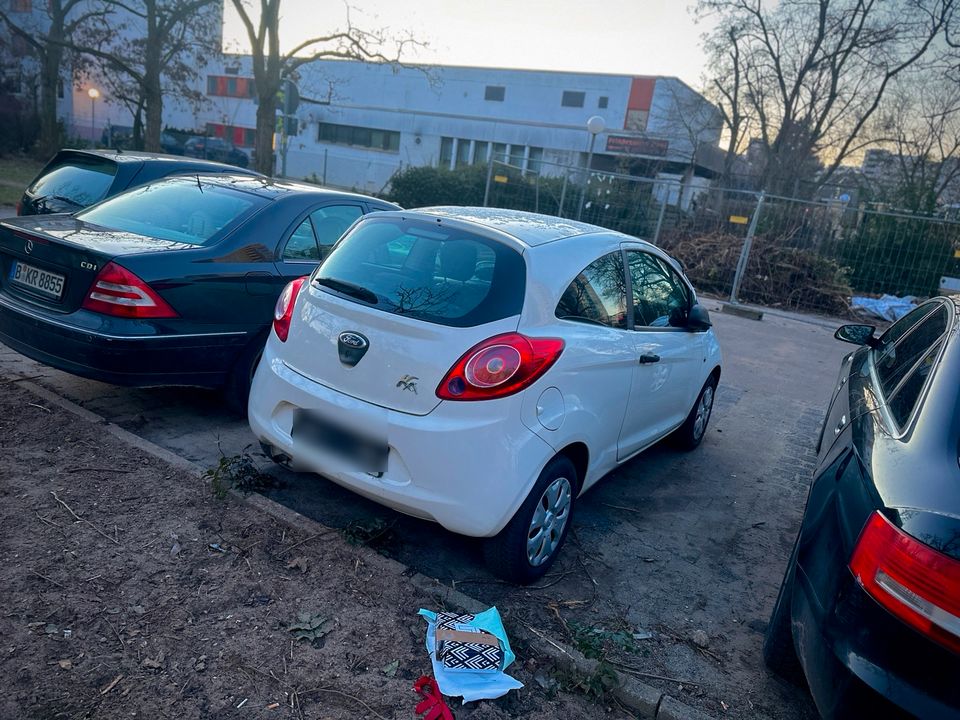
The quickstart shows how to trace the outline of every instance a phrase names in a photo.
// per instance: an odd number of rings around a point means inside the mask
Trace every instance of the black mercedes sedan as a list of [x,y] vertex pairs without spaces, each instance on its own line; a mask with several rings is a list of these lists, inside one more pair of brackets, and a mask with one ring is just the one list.
[[33,215],[76,211],[131,188],[174,175],[189,173],[228,173],[264,177],[258,173],[224,163],[167,154],[133,151],[85,149],[65,149],[59,151],[41,170],[26,188],[21,199],[17,204],[17,215]]
[[820,714],[827,718],[960,718],[960,340],[960,298],[935,298],[923,303],[877,338],[871,325],[843,325],[835,337],[859,345],[843,362],[818,445],[819,460],[799,532],[763,643],[766,664],[782,675],[804,675]]
[[0,341],[24,355],[70,373],[120,385],[136,386],[187,385],[226,389],[231,406],[244,410],[249,384],[272,322],[274,305],[284,286],[291,280],[310,273],[349,226],[364,213],[397,207],[379,199],[290,182],[243,175],[216,174],[169,178],[128,191],[72,215],[59,214],[8,219],[0,222]]

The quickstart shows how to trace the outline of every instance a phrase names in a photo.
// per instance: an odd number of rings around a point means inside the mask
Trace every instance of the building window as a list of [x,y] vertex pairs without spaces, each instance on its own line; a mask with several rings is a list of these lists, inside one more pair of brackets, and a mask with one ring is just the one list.
[[608,96],[600,96],[598,102],[598,109],[606,109],[608,106]]
[[463,138],[457,140],[456,163],[457,166],[466,165],[470,164],[470,151],[471,141]]
[[561,105],[564,107],[574,107],[581,108],[584,106],[585,98],[585,93],[577,91],[564,91],[562,97]]
[[206,123],[206,134],[210,137],[221,138],[229,142],[238,147],[251,147],[255,146],[256,132],[255,128],[250,128],[227,125],[220,123]]
[[449,137],[443,137],[441,140],[439,163],[441,167],[450,168],[453,157],[453,147],[454,139]]
[[322,142],[394,152],[399,152],[400,138],[400,133],[396,131],[327,123],[318,123],[318,141]]
[[486,86],[485,91],[485,101],[492,101],[503,102],[505,97],[505,86]]
[[509,164],[515,167],[522,169],[524,165],[526,146],[522,145],[511,145],[510,147]]
[[475,141],[474,146],[473,161],[475,164],[480,163],[485,163],[488,161],[489,151],[489,143],[486,141]]
[[22,13],[28,13],[32,12],[32,0],[13,0],[11,7],[13,12]]
[[507,162],[508,157],[507,152],[507,145],[503,143],[493,143],[493,159],[498,162]]
[[543,156],[543,148],[537,147],[530,147],[529,152],[527,166],[527,170],[535,173],[539,173],[541,169],[541,163]]

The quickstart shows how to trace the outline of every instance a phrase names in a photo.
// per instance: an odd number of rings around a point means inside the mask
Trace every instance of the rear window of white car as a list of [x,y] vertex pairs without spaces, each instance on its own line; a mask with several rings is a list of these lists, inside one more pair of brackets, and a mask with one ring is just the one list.
[[314,275],[313,282],[324,288],[384,311],[453,327],[473,327],[516,315],[521,312],[525,290],[525,263],[521,254],[504,244],[476,235],[445,227],[439,223],[395,217],[365,219],[337,245]]

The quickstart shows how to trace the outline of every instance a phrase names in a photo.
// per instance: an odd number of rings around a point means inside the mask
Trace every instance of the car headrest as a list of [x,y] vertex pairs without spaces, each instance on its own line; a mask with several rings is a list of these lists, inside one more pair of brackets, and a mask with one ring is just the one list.
[[441,274],[445,277],[464,282],[473,277],[476,269],[477,257],[477,250],[473,242],[459,241],[448,241],[443,244],[439,254]]

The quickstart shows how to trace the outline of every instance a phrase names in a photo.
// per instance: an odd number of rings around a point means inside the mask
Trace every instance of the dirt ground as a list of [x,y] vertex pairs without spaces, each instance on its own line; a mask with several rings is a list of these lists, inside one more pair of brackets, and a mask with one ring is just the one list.
[[[208,485],[115,439],[98,426],[64,412],[12,384],[0,385],[0,708],[1,718],[406,718],[413,717],[412,681],[430,670],[417,608],[436,608],[436,601],[401,574],[384,574],[371,550],[349,544],[339,531],[312,537],[300,534],[231,497],[216,499]],[[552,671],[525,654],[521,645],[513,672],[527,687],[497,701],[451,706],[460,719],[627,717],[621,708],[607,708],[584,694],[559,691]],[[316,640],[294,639],[298,623],[318,631]]]

